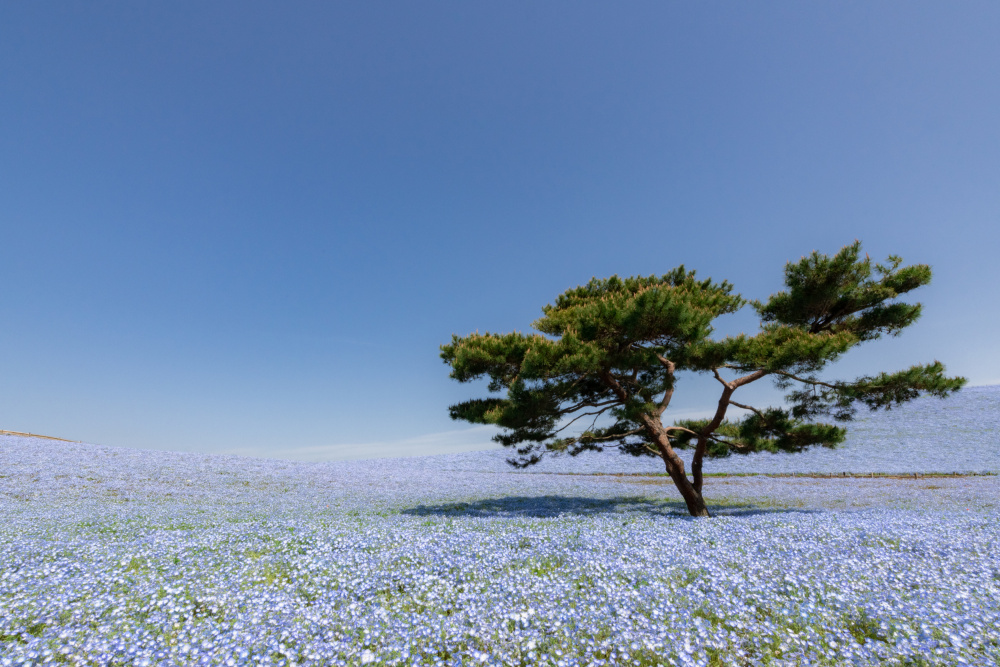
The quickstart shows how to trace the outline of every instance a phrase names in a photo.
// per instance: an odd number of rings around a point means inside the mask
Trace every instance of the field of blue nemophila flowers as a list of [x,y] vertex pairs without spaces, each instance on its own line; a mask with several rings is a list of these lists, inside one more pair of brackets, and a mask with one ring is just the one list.
[[[177,665],[983,665],[1000,664],[1000,476],[900,478],[711,477],[705,486],[716,519],[691,520],[667,479],[650,475],[557,474],[563,470],[611,472],[648,464],[612,454],[550,463],[539,472],[504,469],[493,452],[407,459],[312,463],[146,451],[4,436],[0,449],[0,664]],[[958,470],[997,471],[999,389],[975,387],[944,403],[922,403],[861,422],[836,462],[848,472],[872,472],[870,450],[912,472],[942,470],[945,450]],[[824,471],[827,451],[761,460],[761,467],[799,472]],[[750,465],[750,459],[711,462],[710,471]]]

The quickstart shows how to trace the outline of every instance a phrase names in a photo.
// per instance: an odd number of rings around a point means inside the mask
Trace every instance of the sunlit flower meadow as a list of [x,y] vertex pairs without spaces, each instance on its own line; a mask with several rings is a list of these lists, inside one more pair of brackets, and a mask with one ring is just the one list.
[[[1000,478],[993,474],[957,477],[916,475],[928,472],[996,472],[1000,467],[1000,388],[970,388],[948,402],[919,404],[861,422],[843,451],[711,462],[709,471],[850,472],[859,475],[836,478],[737,476],[707,478],[706,495],[717,518],[690,520],[669,480],[653,475],[559,474],[660,471],[655,465],[615,455],[555,461],[536,471],[506,470],[494,452],[392,460],[309,463],[133,450],[8,436],[0,439],[0,664],[138,665],[1000,665]],[[901,477],[860,477],[860,473],[912,473]]]

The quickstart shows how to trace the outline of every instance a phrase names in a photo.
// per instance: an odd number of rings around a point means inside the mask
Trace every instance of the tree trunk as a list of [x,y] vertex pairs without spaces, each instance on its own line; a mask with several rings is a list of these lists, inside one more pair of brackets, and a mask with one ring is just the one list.
[[[684,499],[690,515],[694,517],[711,517],[703,498],[700,486],[696,488],[687,477],[684,470],[684,463],[672,448],[668,434],[663,427],[659,414],[666,408],[673,390],[668,390],[661,404],[662,411],[652,414],[644,414],[641,418],[648,432],[652,437],[664,462],[668,473]],[[608,370],[601,376],[605,383],[625,403],[629,398],[627,393],[611,375]],[[672,377],[674,365],[661,357],[662,361]]]
[[687,477],[684,468],[684,463],[672,448],[669,438],[658,418],[646,416],[645,420],[647,428],[654,437],[667,471],[684,500],[691,517],[711,517],[704,500],[700,488],[696,488]]
[[701,493],[695,493],[693,498],[685,498],[686,504],[689,512],[692,517],[698,517],[711,518],[712,516],[708,510]]
[[696,489],[684,474],[682,469],[678,474],[670,470],[671,466],[667,465],[667,470],[675,484],[676,487],[683,497],[689,512],[692,517],[711,517],[706,504],[700,491]]

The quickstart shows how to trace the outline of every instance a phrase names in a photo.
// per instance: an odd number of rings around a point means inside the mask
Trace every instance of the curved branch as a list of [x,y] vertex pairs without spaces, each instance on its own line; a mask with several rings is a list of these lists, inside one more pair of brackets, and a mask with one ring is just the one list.
[[[641,446],[656,456],[660,456],[660,452],[656,448],[652,446],[646,441],[641,441]],[[611,448],[616,448],[621,446],[621,443],[614,443],[604,446]]]
[[620,401],[624,402],[628,401],[629,397],[628,393],[614,377],[608,369],[601,372],[601,380],[618,396]]
[[589,441],[595,441],[616,440],[639,433],[644,429],[639,428],[623,433],[604,436],[582,436],[578,439],[585,439]]
[[733,385],[734,389],[750,383],[762,378],[767,375],[770,371],[761,369],[749,374],[736,379],[731,384]]
[[836,390],[842,389],[842,387],[817,380],[806,378],[802,378],[787,372],[781,371],[771,371],[774,373],[788,378],[797,381],[814,386],[821,386]]
[[715,376],[725,387],[719,400],[716,413],[710,422],[701,430],[692,459],[692,472],[695,489],[700,493],[702,487],[703,477],[702,473],[704,457],[709,439],[713,433],[722,423],[732,395],[737,388],[759,379],[767,375],[768,371],[762,369],[736,379],[730,382],[725,382],[719,374],[717,369],[713,369]]
[[714,435],[710,436],[711,441],[712,440],[740,450],[747,449],[748,445],[740,444],[735,442],[729,441]]
[[694,436],[698,436],[700,434],[684,427],[674,426],[666,427],[663,429],[667,432],[674,431],[682,431],[690,434]]
[[724,380],[719,373],[717,367],[712,369],[715,379],[716,379],[727,388],[730,388],[730,383]]
[[595,422],[597,416],[599,416],[608,410],[611,407],[609,406],[595,412],[587,412],[581,413],[572,419],[567,423],[558,429],[552,432],[553,434],[558,433],[566,429],[576,421],[586,416],[595,416]]
[[606,401],[594,403],[587,401],[582,401],[572,406],[560,409],[558,415],[563,415],[568,414],[585,407],[591,407],[595,408],[614,405],[620,403],[621,401],[617,399],[611,399]]
[[742,404],[735,401],[730,400],[730,404],[736,407],[753,412],[759,416],[764,418],[764,414],[759,410],[751,406]]
[[664,395],[657,408],[657,415],[662,415],[666,410],[672,398],[673,392],[673,378],[676,368],[676,364],[658,353],[656,356],[665,369],[670,383],[669,388],[665,390]]

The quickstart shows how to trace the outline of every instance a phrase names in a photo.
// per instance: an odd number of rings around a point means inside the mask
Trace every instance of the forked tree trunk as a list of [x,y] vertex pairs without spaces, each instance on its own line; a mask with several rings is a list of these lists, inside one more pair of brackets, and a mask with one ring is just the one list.
[[689,513],[694,517],[704,517],[709,518],[712,516],[708,510],[702,494],[692,489],[692,493],[688,495],[685,495],[685,500]]
[[671,465],[667,464],[667,470],[675,484],[676,487],[683,497],[690,515],[694,517],[711,517],[702,495],[684,474],[682,469],[678,474],[670,470]]
[[[673,389],[669,389],[663,399],[659,411],[654,414],[645,414],[641,418],[647,431],[652,437],[664,462],[668,473],[684,499],[690,515],[694,517],[711,517],[701,493],[700,480],[697,487],[686,477],[683,462],[672,447],[667,431],[663,427],[660,415],[669,403]],[[605,372],[602,378],[607,386],[613,390],[623,402],[628,400],[628,395],[618,382],[611,376],[610,372]],[[660,358],[671,377],[675,367],[673,363],[668,360]]]
[[700,488],[696,487],[686,475],[683,462],[672,447],[666,432],[657,418],[647,417],[646,422],[647,427],[656,440],[661,457],[665,464],[666,469],[677,489],[683,497],[690,515],[694,517],[711,517],[704,500]]

